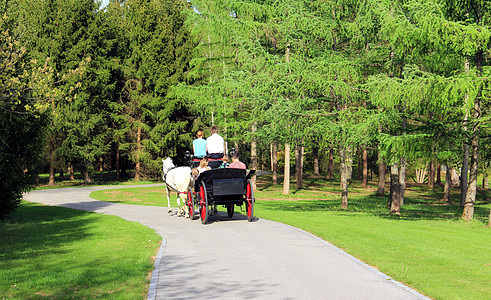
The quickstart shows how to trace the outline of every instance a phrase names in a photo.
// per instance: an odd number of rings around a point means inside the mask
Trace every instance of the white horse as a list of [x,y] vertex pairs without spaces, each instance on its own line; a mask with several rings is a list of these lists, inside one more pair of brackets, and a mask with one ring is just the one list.
[[[163,165],[163,179],[166,184],[166,191],[168,203],[168,213],[171,213],[172,211],[170,204],[170,194],[171,190],[177,193],[177,198],[178,210],[177,215],[180,216],[185,215],[188,219],[189,215],[189,209],[187,205],[187,192],[189,187],[193,185],[194,180],[191,174],[192,170],[188,167],[176,167],[173,163],[171,158],[167,157],[166,160],[162,159]],[[184,205],[181,208],[180,200],[182,200]]]

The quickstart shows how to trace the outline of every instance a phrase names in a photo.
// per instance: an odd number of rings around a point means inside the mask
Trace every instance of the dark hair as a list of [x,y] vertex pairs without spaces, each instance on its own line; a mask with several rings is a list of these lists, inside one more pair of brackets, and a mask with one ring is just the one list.
[[214,125],[214,126],[211,127],[211,132],[214,133],[218,133],[218,127]]
[[231,153],[232,158],[237,159],[239,159],[239,155],[237,153],[233,153],[232,155]]

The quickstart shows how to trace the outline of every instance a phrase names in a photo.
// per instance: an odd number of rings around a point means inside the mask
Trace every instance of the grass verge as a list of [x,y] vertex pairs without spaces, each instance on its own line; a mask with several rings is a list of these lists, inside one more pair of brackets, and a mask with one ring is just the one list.
[[156,254],[160,245],[161,237],[152,230],[137,223],[129,222],[117,217],[57,207],[49,207],[22,201],[21,207],[4,222],[0,224],[0,298],[13,299],[38,299],[42,298],[59,299],[80,299],[93,298],[116,299],[145,299],[153,265],[153,258]]
[[[479,190],[475,212],[475,220],[468,222],[461,221],[462,208],[456,204],[461,197],[457,188],[451,192],[455,203],[444,203],[439,200],[442,196],[442,188],[431,190],[422,185],[408,185],[402,215],[398,216],[389,215],[386,206],[387,197],[374,196],[377,186],[375,182],[363,189],[357,181],[350,186],[349,210],[340,209],[339,183],[312,177],[304,180],[305,188],[291,191],[290,195],[282,195],[282,186],[271,186],[269,176],[258,178],[258,190],[256,194],[255,216],[280,222],[303,229],[328,241],[386,274],[432,298],[439,299],[491,299],[491,286],[489,282],[491,274],[491,228],[486,227],[491,205],[489,191]],[[101,200],[129,204],[166,205],[164,187],[152,187],[93,192],[91,197]],[[171,205],[175,206],[175,196],[172,196]]]
[[68,176],[62,176],[64,177],[56,176],[55,179],[55,186],[48,186],[49,178],[48,174],[39,174],[38,179],[39,181],[36,185],[33,178],[33,182],[30,188],[38,190],[49,189],[72,187],[79,187],[101,185],[138,185],[143,184],[162,183],[162,179],[160,178],[151,179],[136,181],[131,177],[127,176],[124,177],[120,180],[116,180],[115,171],[106,171],[104,172],[97,172],[92,175],[91,179],[91,183],[86,183],[82,174],[78,173],[74,173],[74,179],[70,180]]

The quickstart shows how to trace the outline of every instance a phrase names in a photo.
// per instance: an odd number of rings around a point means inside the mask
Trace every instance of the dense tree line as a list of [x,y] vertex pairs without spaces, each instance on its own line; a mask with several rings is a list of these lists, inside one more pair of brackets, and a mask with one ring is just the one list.
[[[390,172],[390,193],[389,206],[392,213],[399,214],[403,205],[407,165],[415,168],[429,165],[428,184],[433,188],[437,166],[446,165],[447,177],[456,169],[461,169],[463,218],[472,219],[478,174],[488,174],[489,121],[488,117],[490,92],[489,85],[490,1],[389,1],[304,1],[192,1],[194,9],[190,16],[193,31],[199,42],[193,71],[205,78],[199,85],[181,85],[178,89],[182,97],[194,100],[204,117],[211,117],[227,130],[230,140],[250,142],[251,168],[255,167],[256,141],[270,146],[284,145],[284,193],[289,193],[290,149],[294,148],[297,188],[302,186],[303,154],[305,147],[317,155],[320,148],[329,151],[330,161],[335,151],[339,160],[343,209],[348,207],[348,188],[357,156],[363,157],[359,167],[363,183],[367,183],[368,149],[376,149],[380,184],[379,193],[384,194],[386,163]],[[444,200],[449,201],[448,185]]]
[[104,9],[95,0],[53,0],[43,1],[11,0],[1,2],[2,25],[2,84],[1,113],[2,131],[2,194],[0,217],[4,217],[18,205],[21,194],[26,189],[26,175],[49,171],[49,185],[55,185],[55,172],[69,172],[72,177],[74,170],[82,172],[86,182],[90,182],[93,171],[110,160],[109,168],[116,169],[118,179],[125,168],[135,168],[135,179],[139,180],[142,176],[156,176],[159,171],[159,158],[184,153],[183,147],[189,143],[192,120],[190,116],[191,107],[183,100],[170,96],[169,88],[185,80],[194,46],[194,42],[185,24],[186,3],[179,1],[147,1],[141,0],[113,1]]
[[[245,0],[241,1],[113,0],[102,10],[94,0],[53,0],[43,1],[11,0],[2,2],[2,59],[9,72],[2,72],[1,81],[15,83],[15,93],[2,90],[0,122],[10,124],[1,142],[12,148],[4,153],[13,153],[23,159],[5,158],[10,165],[15,160],[19,188],[8,199],[18,199],[25,186],[23,176],[49,170],[51,184],[55,184],[55,172],[80,170],[89,183],[93,171],[108,162],[119,180],[126,167],[135,169],[135,179],[158,175],[160,158],[167,156],[178,158],[190,147],[193,133],[200,126],[218,125],[231,145],[237,147],[252,169],[271,164],[274,184],[283,168],[283,193],[290,193],[290,167],[294,165],[297,187],[302,188],[303,170],[308,168],[318,175],[323,171],[329,179],[333,178],[334,156],[339,163],[336,167],[341,181],[341,206],[348,208],[350,179],[357,175],[366,186],[370,168],[379,176],[379,194],[384,194],[386,169],[390,172],[389,209],[398,215],[403,207],[407,167],[424,174],[428,168],[427,183],[432,187],[439,166],[446,166],[445,198],[448,202],[452,171],[461,169],[462,205],[465,219],[472,219],[478,173],[486,179],[490,166],[489,128],[491,5],[489,0],[469,1],[445,0],[343,0],[325,1]],[[20,151],[14,150],[13,136],[16,143],[29,146]],[[6,215],[17,203],[6,208],[2,205],[0,216]],[[3,193],[11,183],[1,179]],[[17,42],[8,47],[7,38]]]

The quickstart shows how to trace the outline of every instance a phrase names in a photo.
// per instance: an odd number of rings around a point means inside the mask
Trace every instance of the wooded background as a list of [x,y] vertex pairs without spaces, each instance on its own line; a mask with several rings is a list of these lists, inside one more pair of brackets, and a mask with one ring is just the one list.
[[295,171],[297,188],[301,188],[303,172],[341,181],[341,206],[347,208],[349,183],[352,178],[361,179],[364,187],[373,174],[379,182],[379,194],[384,194],[386,174],[390,176],[390,210],[398,215],[403,204],[405,184],[409,181],[426,182],[431,189],[437,183],[445,183],[444,201],[449,201],[451,185],[461,187],[463,218],[472,220],[479,175],[487,189],[491,155],[489,114],[491,93],[490,84],[491,1],[485,0],[297,0],[257,1],[111,0],[107,7],[94,0],[2,0],[0,6],[0,132],[0,217],[4,217],[18,206],[22,193],[28,186],[30,176],[49,172],[49,185],[55,185],[55,172],[72,176],[74,171],[80,171],[88,183],[94,171],[115,170],[116,180],[131,173],[135,180],[160,176],[161,158],[170,157],[182,165],[185,151],[190,150],[196,129],[217,125],[231,147],[236,147],[249,168],[273,170],[273,184],[281,183],[278,175],[283,173],[283,193],[290,193],[290,168]]

